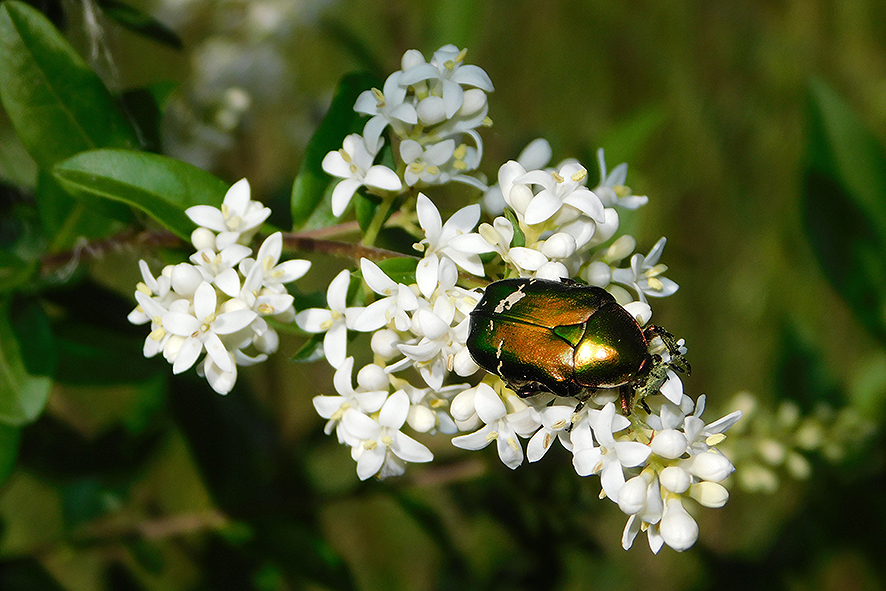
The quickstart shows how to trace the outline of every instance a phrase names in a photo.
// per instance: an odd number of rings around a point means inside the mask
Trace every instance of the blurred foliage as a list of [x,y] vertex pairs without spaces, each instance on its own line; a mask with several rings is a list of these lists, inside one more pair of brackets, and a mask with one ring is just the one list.
[[[0,313],[0,586],[3,590],[400,589],[747,589],[880,589],[886,582],[878,535],[886,521],[883,422],[886,387],[886,256],[886,38],[882,34],[886,5],[875,0],[687,3],[550,1],[291,2],[287,0],[18,2],[0,1]],[[171,376],[166,366],[140,356],[143,331],[126,323],[141,258],[170,262],[182,255],[164,245],[123,242],[118,248],[86,249],[137,221],[189,231],[181,211],[199,193],[219,196],[226,183],[244,177],[280,217],[273,223],[323,225],[330,212],[289,207],[322,185],[311,162],[330,148],[321,122],[341,77],[354,70],[372,73],[346,79],[337,96],[353,96],[369,79],[397,69],[403,50],[416,47],[427,54],[448,41],[469,48],[471,61],[484,67],[496,85],[484,158],[488,176],[538,134],[551,140],[556,158],[576,155],[592,169],[596,147],[605,147],[609,163],[630,162],[629,182],[636,193],[651,195],[632,232],[650,246],[662,234],[669,238],[665,259],[682,290],[656,309],[687,340],[694,372],[685,384],[692,393],[706,392],[711,418],[739,390],[751,390],[766,405],[790,398],[809,412],[819,403],[851,407],[878,424],[876,441],[832,464],[816,458],[809,481],[786,481],[771,495],[735,493],[726,509],[700,514],[700,543],[689,553],[652,556],[640,542],[627,553],[618,544],[625,516],[596,499],[599,491],[574,476],[563,453],[510,473],[489,453],[466,456],[442,442],[428,442],[438,460],[395,481],[359,483],[347,452],[325,436],[310,399],[331,389],[330,370],[288,361],[306,339],[289,336],[272,362],[244,373],[248,382],[222,398],[193,376]],[[335,260],[314,256],[315,270],[299,288],[312,295],[342,268]]]

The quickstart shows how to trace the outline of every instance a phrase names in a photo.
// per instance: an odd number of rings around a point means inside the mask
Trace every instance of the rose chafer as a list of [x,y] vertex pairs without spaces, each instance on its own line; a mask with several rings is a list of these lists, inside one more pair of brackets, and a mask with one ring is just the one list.
[[[481,300],[471,314],[467,348],[478,365],[499,376],[522,398],[546,391],[584,401],[598,388],[621,388],[623,412],[630,413],[633,404],[641,403],[646,396],[657,392],[667,379],[667,370],[689,371],[689,364],[684,360],[674,337],[660,327],[641,328],[633,316],[602,288],[583,285],[570,280],[558,281],[524,278],[496,281],[487,287]],[[650,341],[659,336],[670,354],[666,363],[661,356],[650,353]]]

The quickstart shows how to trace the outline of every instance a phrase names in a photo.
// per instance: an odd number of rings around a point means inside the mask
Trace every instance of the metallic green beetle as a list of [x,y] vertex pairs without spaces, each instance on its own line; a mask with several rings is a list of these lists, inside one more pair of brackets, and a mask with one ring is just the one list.
[[[474,360],[484,369],[501,377],[509,387],[523,397],[546,391],[584,401],[595,389],[621,387],[623,411],[630,412],[631,400],[641,401],[645,396],[656,392],[667,379],[667,368],[688,372],[689,366],[681,356],[676,341],[667,331],[653,325],[643,330],[632,315],[604,289],[580,284],[570,280],[559,281],[519,278],[494,282],[487,287],[481,300],[471,314],[467,346]],[[666,363],[649,352],[649,341],[655,336],[661,336],[672,358]]]

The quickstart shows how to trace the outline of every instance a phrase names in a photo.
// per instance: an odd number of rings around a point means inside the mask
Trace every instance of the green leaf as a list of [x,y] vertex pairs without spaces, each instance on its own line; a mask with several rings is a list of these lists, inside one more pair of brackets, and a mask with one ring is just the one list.
[[98,4],[105,13],[109,17],[125,28],[155,40],[163,44],[179,50],[183,49],[183,43],[176,33],[149,15],[127,4],[114,0],[98,0]]
[[318,333],[312,335],[299,349],[291,358],[291,361],[299,363],[311,363],[324,357],[323,341],[324,343],[325,333]]
[[52,384],[52,379],[45,375],[33,375],[25,363],[25,350],[30,346],[21,342],[20,338],[13,329],[10,317],[10,302],[7,297],[0,301],[0,424],[18,426],[31,422],[39,416],[45,406]]
[[886,259],[882,256],[886,249],[886,155],[874,136],[865,128],[839,96],[818,81],[811,84],[809,118],[808,162],[804,175],[804,219],[811,244],[826,275],[866,328],[886,343]]
[[101,204],[97,198],[84,195],[82,199],[78,199],[69,194],[49,172],[41,169],[38,175],[37,200],[37,207],[44,235],[49,239],[48,250],[54,252],[73,248],[81,238],[92,239],[100,239],[108,236],[122,227],[115,220],[125,221],[132,218],[132,211],[122,204],[105,201]]
[[329,209],[329,201],[331,194],[328,188],[333,179],[322,170],[322,160],[328,152],[341,148],[343,139],[350,133],[360,133],[365,123],[365,118],[354,111],[353,107],[360,93],[373,87],[382,85],[379,77],[366,73],[354,73],[345,76],[340,82],[328,112],[307,146],[301,166],[293,184],[291,206],[293,229],[310,229],[327,226],[336,219],[330,214],[319,219],[315,219],[315,212],[322,207]]
[[58,161],[85,150],[103,147],[134,147],[138,145],[136,136],[108,91],[97,76],[45,16],[25,3],[7,0],[0,4],[0,75],[0,99],[20,139],[41,167],[48,170]]
[[161,83],[151,86],[126,90],[120,96],[120,102],[130,116],[133,125],[138,131],[143,150],[157,153],[161,153],[161,124],[163,109],[175,85],[171,83]]
[[62,186],[73,194],[91,196],[125,203],[143,211],[163,226],[185,240],[196,226],[184,213],[187,208],[197,205],[209,205],[220,207],[228,187],[225,182],[209,173],[191,165],[165,156],[128,150],[103,149],[81,153],[55,166],[54,174]]
[[406,285],[410,285],[416,282],[415,275],[418,262],[418,259],[411,257],[399,257],[382,260],[376,264],[394,281]]

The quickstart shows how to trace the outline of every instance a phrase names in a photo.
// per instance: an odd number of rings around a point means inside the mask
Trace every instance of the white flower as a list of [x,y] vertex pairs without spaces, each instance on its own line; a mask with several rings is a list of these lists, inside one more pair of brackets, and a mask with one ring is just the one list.
[[[552,150],[548,141],[542,138],[537,138],[531,142],[522,150],[517,159],[516,162],[523,167],[524,171],[528,169],[540,169],[546,166],[550,162],[552,155]],[[486,212],[494,215],[498,215],[502,214],[506,205],[500,186],[496,184],[488,188],[483,197],[482,206]]]
[[363,308],[355,307],[347,307],[347,294],[350,281],[350,274],[349,270],[343,270],[331,281],[327,291],[327,302],[330,309],[319,309],[315,308],[303,310],[296,315],[295,320],[299,327],[307,332],[314,333],[325,332],[324,341],[324,353],[331,366],[339,368],[346,358],[347,340],[347,329],[352,327],[354,321]]
[[333,215],[342,216],[358,187],[364,186],[384,191],[399,191],[402,187],[401,180],[394,171],[381,164],[376,165],[372,164],[384,140],[380,139],[374,149],[368,149],[362,137],[358,134],[352,134],[343,139],[343,148],[327,153],[322,162],[322,169],[332,176],[343,178],[334,188],[331,201]]
[[658,263],[666,242],[666,238],[661,238],[645,257],[639,253],[632,256],[630,269],[615,269],[612,273],[612,281],[633,288],[642,302],[646,301],[645,296],[662,297],[668,296],[676,292],[679,287],[675,282],[662,276],[667,269],[666,265]]
[[[134,314],[137,321],[144,317],[151,322],[151,331],[145,341],[143,349],[144,356],[148,358],[152,357],[163,350],[171,335],[163,327],[163,317],[168,311],[167,306],[163,305],[159,299],[153,298],[143,291],[139,290],[134,294],[139,306],[129,315],[131,319]],[[185,308],[188,302],[184,300]],[[145,322],[137,322],[142,325]]]
[[400,143],[400,152],[401,158],[406,167],[404,179],[408,186],[414,186],[421,182],[425,185],[442,184],[450,179],[442,175],[442,167],[453,158],[455,147],[455,140],[449,139],[433,144],[423,146],[415,140],[407,139]]
[[618,206],[630,210],[634,210],[648,203],[648,197],[633,195],[628,187],[624,184],[626,180],[628,165],[623,163],[614,168],[607,176],[603,147],[597,150],[598,161],[600,169],[601,179],[599,185],[592,190],[601,200],[606,207]]
[[593,434],[599,446],[575,451],[573,462],[577,473],[581,476],[600,473],[603,490],[613,501],[617,502],[619,491],[625,482],[624,467],[637,467],[645,462],[651,452],[649,446],[636,441],[616,441],[613,434],[628,427],[631,423],[625,417],[615,412],[615,405],[609,402],[599,411],[589,410],[589,419]]
[[[352,455],[357,462],[357,474],[362,481],[374,475],[383,473],[386,464],[397,462],[396,458],[408,462],[430,462],[434,456],[427,447],[400,431],[405,423],[409,410],[409,398],[405,392],[399,391],[389,396],[379,411],[377,420],[353,409],[345,411],[342,420],[346,429],[361,440],[352,447]],[[394,467],[390,467],[396,473],[400,471]]]
[[[424,63],[424,58],[416,51],[408,52],[408,57],[404,55],[404,70],[399,82],[403,86],[414,86],[421,82],[427,83],[431,95],[442,98],[443,111],[447,119],[452,118],[461,107],[464,101],[464,90],[461,85],[472,86],[491,93],[494,89],[492,83],[485,71],[476,65],[463,65],[466,50],[459,50],[456,46],[449,44],[436,51],[430,63]],[[405,65],[410,61],[410,67]]]
[[[335,428],[340,442],[353,446],[361,440],[358,436],[347,431],[341,424],[341,420],[345,412],[351,409],[367,414],[371,414],[377,412],[388,398],[389,391],[386,384],[382,385],[377,383],[363,384],[355,391],[351,381],[354,361],[353,357],[347,357],[337,369],[334,375],[333,382],[335,389],[339,395],[335,396],[322,395],[314,397],[312,402],[319,415],[328,420],[324,430],[329,435]],[[365,367],[357,377],[360,384],[359,376],[364,373]]]
[[555,404],[542,408],[539,412],[541,419],[542,426],[531,438],[527,445],[527,459],[531,462],[536,462],[542,458],[555,440],[559,439],[565,448],[570,449],[571,445],[567,429],[571,427],[575,404]]
[[466,143],[457,144],[454,139],[445,139],[436,143],[422,144],[412,139],[402,140],[400,147],[401,159],[406,166],[404,178],[408,186],[441,185],[452,181],[456,181],[471,185],[482,191],[486,190],[486,185],[476,178],[464,173],[478,168],[482,152],[482,140],[476,132],[468,130],[467,134],[474,140],[476,147],[469,147]]
[[504,262],[515,268],[522,277],[532,272],[537,271],[549,262],[547,257],[539,251],[531,248],[523,247],[510,247],[515,231],[510,221],[503,217],[496,217],[493,222],[493,226],[486,223],[480,225],[478,232],[501,257]]
[[232,356],[221,340],[220,335],[227,335],[243,329],[256,319],[257,315],[253,310],[240,309],[224,313],[218,313],[216,288],[204,281],[197,289],[194,295],[194,314],[177,311],[168,311],[162,319],[164,329],[174,335],[181,336],[185,339],[177,353],[173,366],[173,373],[177,374],[189,369],[195,362],[204,349],[221,371],[233,373],[235,364]]
[[[147,264],[144,260],[140,260],[139,265],[143,280],[137,284],[136,290],[149,298],[155,298],[160,302],[168,301],[171,288],[171,268],[169,274],[162,273],[156,278],[153,277]],[[151,321],[152,318],[139,303],[127,317],[128,321],[133,324],[140,325]]]
[[392,322],[398,331],[406,331],[410,328],[411,320],[408,313],[418,308],[418,300],[416,296],[408,286],[396,283],[389,277],[374,263],[366,259],[361,259],[361,269],[364,281],[374,292],[385,297],[377,300],[365,308],[354,320],[353,329],[362,332],[368,332],[376,330]]
[[390,124],[396,136],[405,137],[408,133],[408,129],[418,122],[415,107],[409,102],[405,101],[407,93],[407,87],[400,84],[401,70],[389,75],[385,82],[383,92],[375,88],[364,92],[359,95],[354,107],[355,111],[372,116],[365,126],[363,135],[366,146],[370,149],[379,145],[382,131]]
[[423,296],[429,297],[436,287],[438,277],[439,255],[446,256],[463,269],[477,276],[483,276],[484,272],[479,253],[491,251],[491,247],[480,235],[472,232],[480,217],[480,207],[476,204],[464,207],[452,215],[444,224],[439,212],[433,202],[420,192],[417,199],[416,206],[418,220],[427,237],[419,243],[425,245],[425,257],[420,261],[416,270],[416,280]]
[[[583,214],[598,222],[605,222],[604,207],[599,198],[584,185],[587,175],[586,169],[579,164],[570,162],[563,165],[558,171],[552,172],[537,170],[530,171],[513,179],[513,184],[538,185],[543,188],[531,198],[523,213],[525,223],[531,225],[540,224],[552,218],[565,208],[570,212],[560,223],[571,221],[578,217],[579,213]],[[506,187],[502,185],[503,195]]]
[[191,296],[199,283],[198,276],[204,281],[214,284],[224,293],[230,297],[236,297],[240,289],[241,278],[235,267],[246,257],[253,253],[250,248],[241,244],[230,244],[218,252],[210,249],[200,250],[189,258],[200,275],[195,274],[186,264],[178,264],[173,270],[172,280],[174,289],[181,294]]
[[215,248],[221,250],[234,243],[247,244],[272,211],[259,202],[250,200],[250,188],[246,179],[241,179],[228,190],[220,210],[210,206],[201,205],[188,208],[185,212],[192,221],[199,225],[219,233],[216,238]]
[[244,285],[254,292],[264,287],[276,293],[282,293],[286,291],[285,285],[302,277],[311,267],[310,261],[298,259],[287,260],[281,263],[279,261],[282,251],[282,236],[281,232],[275,232],[266,238],[260,247],[255,259],[244,259],[240,264],[240,270],[245,278]]
[[499,455],[503,463],[511,469],[516,469],[523,461],[524,455],[522,447],[517,438],[518,432],[527,433],[537,429],[539,419],[537,411],[521,402],[521,406],[515,412],[509,413],[504,402],[489,385],[481,382],[477,387],[458,395],[453,403],[461,397],[466,401],[470,398],[478,418],[486,425],[474,433],[453,438],[452,444],[462,449],[475,450],[485,448],[491,441],[496,441]]
[[[454,367],[456,355],[466,351],[464,344],[467,337],[469,318],[465,318],[455,326],[452,326],[457,308],[446,298],[440,297],[435,300],[433,308],[422,307],[413,314],[412,332],[422,338],[417,344],[404,343],[397,347],[411,361],[430,388],[440,389],[449,370]],[[469,369],[478,370],[476,364],[470,364]]]

